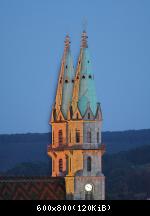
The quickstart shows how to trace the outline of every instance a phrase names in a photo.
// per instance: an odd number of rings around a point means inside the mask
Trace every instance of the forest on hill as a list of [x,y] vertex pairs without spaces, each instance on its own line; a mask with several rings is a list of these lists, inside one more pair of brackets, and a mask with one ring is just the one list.
[[[44,162],[49,163],[49,160],[47,156],[47,145],[51,143],[51,133],[27,133],[29,134],[24,134],[0,135],[0,171],[5,171],[9,169],[14,167],[16,164],[26,162],[31,162],[40,161]],[[109,153],[116,153],[122,151],[130,150],[130,149],[145,145],[150,145],[150,129],[144,129],[142,130],[133,130],[117,132],[102,132],[102,141],[106,146],[106,152]]]
[[[145,145],[147,146],[142,146],[134,149],[113,154],[108,154],[104,155],[103,160],[103,172],[106,178],[106,199],[111,200],[144,200],[150,198],[150,145]],[[1,171],[1,175],[8,176],[51,176],[51,160],[49,163],[43,162],[37,161],[39,162],[33,162],[21,163],[3,173]]]
[[140,200],[144,200],[150,198],[150,145],[145,145],[147,146],[142,146],[134,149],[114,154],[108,154],[104,155],[103,160],[103,171],[106,177],[106,199],[115,200],[113,199],[129,200],[133,200],[135,199]]

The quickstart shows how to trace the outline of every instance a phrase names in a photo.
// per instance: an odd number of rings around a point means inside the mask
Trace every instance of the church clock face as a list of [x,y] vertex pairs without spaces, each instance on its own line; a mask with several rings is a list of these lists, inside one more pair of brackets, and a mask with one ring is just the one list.
[[88,192],[92,191],[93,186],[90,184],[86,184],[85,186],[85,190]]

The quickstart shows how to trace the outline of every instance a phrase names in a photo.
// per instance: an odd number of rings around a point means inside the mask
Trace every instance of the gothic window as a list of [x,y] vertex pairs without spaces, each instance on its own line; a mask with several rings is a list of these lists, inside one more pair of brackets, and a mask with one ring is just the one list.
[[62,130],[59,130],[58,133],[58,137],[59,145],[61,146],[63,143],[63,134]]
[[93,76],[89,75],[89,79],[92,79],[92,77]]
[[66,78],[65,83],[68,83],[68,80]]
[[54,160],[53,161],[53,172],[55,170],[54,167],[55,167]]
[[97,143],[99,143],[99,132],[97,132]]
[[53,112],[54,122],[56,119],[56,109],[54,108]]
[[72,83],[74,83],[74,80],[72,78]]
[[71,157],[70,159],[70,173],[71,171]]
[[52,142],[54,145],[54,130],[53,133],[53,142]]
[[68,66],[66,64],[66,70]]
[[80,131],[78,130],[76,130],[76,143],[80,143]]
[[88,119],[90,119],[90,113],[88,113]]
[[90,155],[87,159],[87,171],[90,172],[91,170],[91,159]]
[[70,173],[69,172],[69,159],[67,155],[66,160],[66,174]]
[[84,76],[83,74],[82,79],[85,79],[85,75]]
[[87,143],[91,143],[91,131],[88,131],[87,134]]
[[78,120],[79,116],[78,113],[77,113],[76,117]]
[[70,144],[71,142],[71,130],[70,132]]
[[73,110],[71,105],[70,107],[70,115],[71,119],[73,115]]
[[62,172],[63,170],[63,160],[61,159],[59,159],[59,172]]

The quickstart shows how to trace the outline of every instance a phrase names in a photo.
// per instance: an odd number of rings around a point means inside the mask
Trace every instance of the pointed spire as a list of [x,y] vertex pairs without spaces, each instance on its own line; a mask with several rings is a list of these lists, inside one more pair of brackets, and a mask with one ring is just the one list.
[[[71,55],[70,46],[70,38],[68,34],[67,34],[65,38],[64,44],[64,51],[61,63],[61,66],[58,81],[54,107],[56,111],[56,120],[58,116],[58,114],[60,111],[65,118],[67,117],[68,106],[68,103],[70,103],[72,94],[73,84],[72,80],[74,79],[74,74],[73,63]],[[52,118],[51,119],[52,121]]]
[[73,102],[72,100],[73,111],[75,111],[77,106],[78,106],[82,116],[83,117],[87,109],[88,105],[89,104],[94,117],[96,111],[97,103],[95,87],[94,80],[93,69],[92,71],[91,61],[88,48],[87,39],[87,34],[85,30],[82,33],[81,47],[80,50],[76,72],[74,87],[73,94]]
[[67,116],[68,110],[70,106],[72,98],[72,94],[74,82],[74,70],[72,57],[70,47],[70,39],[68,35],[66,36],[65,45],[66,53],[64,69],[64,77],[63,90],[62,95],[63,93],[62,102],[62,111],[65,118],[67,119]]

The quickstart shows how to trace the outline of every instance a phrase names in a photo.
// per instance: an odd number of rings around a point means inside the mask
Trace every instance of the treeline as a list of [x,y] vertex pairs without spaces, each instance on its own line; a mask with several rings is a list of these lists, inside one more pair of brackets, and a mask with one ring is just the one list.
[[[107,152],[110,153],[115,153],[123,150],[127,150],[136,147],[144,145],[150,145],[150,129],[144,129],[140,130],[130,130],[126,131],[110,132],[102,132],[102,141],[107,147]],[[0,151],[4,144],[12,144],[12,143],[16,144],[23,145],[27,143],[32,143],[31,148],[35,148],[34,144],[39,143],[43,143],[43,144],[47,143],[51,143],[51,134],[50,132],[48,133],[32,133],[20,134],[0,135]]]
[[[117,199],[122,200],[134,200],[132,199],[144,200],[150,198],[150,145],[148,146],[144,146],[134,149],[114,154],[108,154],[104,155],[103,160],[103,172],[106,178],[106,199],[113,200]],[[8,171],[1,173],[1,175],[8,176],[51,176],[51,161],[47,162],[49,163],[41,162],[27,163],[23,163],[16,165],[13,169],[9,169]]]
[[106,177],[106,198],[109,199],[139,199],[141,200],[150,198],[150,146],[143,146],[126,152],[122,152],[115,154],[109,155],[105,155],[103,158],[103,171]]

